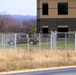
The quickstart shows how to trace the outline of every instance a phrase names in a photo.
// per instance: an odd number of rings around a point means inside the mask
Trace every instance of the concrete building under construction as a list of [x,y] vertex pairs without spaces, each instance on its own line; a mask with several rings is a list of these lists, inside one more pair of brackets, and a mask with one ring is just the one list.
[[37,0],[37,32],[40,33],[51,33],[51,31],[64,32],[69,32],[70,31],[71,32],[76,31],[76,0]]

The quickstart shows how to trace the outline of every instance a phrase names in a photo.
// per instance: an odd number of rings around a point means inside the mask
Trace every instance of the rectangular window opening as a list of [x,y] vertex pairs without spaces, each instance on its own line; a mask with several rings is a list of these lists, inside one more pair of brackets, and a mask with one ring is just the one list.
[[58,4],[58,15],[68,15],[68,2],[62,2],[64,3],[60,2]]
[[42,6],[42,14],[44,15],[48,15],[48,3],[43,3]]
[[68,38],[68,32],[67,34],[68,30],[68,27],[59,27],[58,30],[59,34],[58,32],[58,38],[66,38],[64,37]]
[[42,28],[43,38],[48,38],[48,34],[49,28],[48,27],[44,27]]

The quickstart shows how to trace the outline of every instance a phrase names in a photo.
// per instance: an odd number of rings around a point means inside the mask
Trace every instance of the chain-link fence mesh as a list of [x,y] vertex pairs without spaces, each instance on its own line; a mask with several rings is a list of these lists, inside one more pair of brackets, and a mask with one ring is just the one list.
[[75,43],[76,39],[76,35],[75,37],[76,33],[72,32],[65,33],[63,32],[64,33],[58,32],[51,32],[51,34],[33,34],[31,35],[23,33],[9,33],[3,34],[5,33],[0,33],[0,49],[4,50],[8,49],[12,49],[17,50],[22,49],[28,51],[28,52],[32,50],[38,50],[36,51],[41,50],[52,50],[50,51],[55,50],[76,50],[76,41]]
[[70,33],[72,32],[68,33],[57,33],[57,49],[62,50],[74,50],[75,48],[75,33]]
[[14,41],[15,41],[15,34],[11,33],[3,34],[5,33],[0,33],[0,49],[4,49],[15,48],[15,42],[11,42]]

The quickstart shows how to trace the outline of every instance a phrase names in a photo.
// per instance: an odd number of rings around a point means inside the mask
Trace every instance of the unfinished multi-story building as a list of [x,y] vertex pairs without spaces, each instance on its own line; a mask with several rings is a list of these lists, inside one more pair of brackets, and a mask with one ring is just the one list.
[[69,32],[70,31],[71,32],[76,31],[76,0],[37,0],[37,32],[40,33],[51,33],[51,31],[64,32]]

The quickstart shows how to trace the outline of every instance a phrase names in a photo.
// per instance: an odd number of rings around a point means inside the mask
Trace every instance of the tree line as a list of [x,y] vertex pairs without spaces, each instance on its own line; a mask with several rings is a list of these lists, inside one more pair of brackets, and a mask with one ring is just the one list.
[[12,33],[10,32],[17,33],[25,33],[32,34],[36,33],[36,20],[35,19],[29,20],[31,21],[23,20],[21,23],[19,22],[14,18],[10,15],[0,15],[0,33]]

